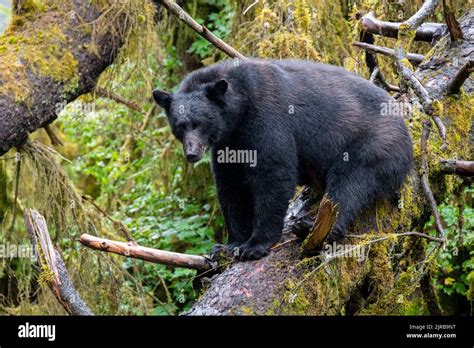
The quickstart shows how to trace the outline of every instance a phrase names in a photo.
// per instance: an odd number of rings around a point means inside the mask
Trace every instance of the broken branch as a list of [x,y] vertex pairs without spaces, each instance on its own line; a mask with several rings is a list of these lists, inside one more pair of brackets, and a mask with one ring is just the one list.
[[161,250],[123,242],[110,240],[86,234],[80,236],[80,243],[89,248],[102,251],[113,253],[120,255],[169,266],[193,269],[201,271],[205,271],[212,268],[210,262],[206,257],[179,253]]
[[59,252],[53,246],[50,237],[46,222],[43,216],[35,210],[24,209],[24,218],[29,237],[33,246],[35,255],[39,265],[41,267],[50,287],[58,301],[70,315],[94,315],[74,287],[65,265]]

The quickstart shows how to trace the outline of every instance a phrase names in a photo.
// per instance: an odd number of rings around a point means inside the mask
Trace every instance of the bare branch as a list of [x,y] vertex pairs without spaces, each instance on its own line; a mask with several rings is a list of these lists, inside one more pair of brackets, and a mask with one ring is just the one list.
[[[396,22],[390,22],[378,20],[375,16],[373,12],[369,12],[361,18],[361,22],[364,29],[365,30],[371,33],[393,38],[397,38],[399,28],[402,23]],[[445,25],[438,23],[425,23],[416,30],[416,34],[414,40],[419,41],[433,42],[435,40],[443,33],[445,29]]]
[[474,176],[474,161],[467,161],[451,159],[441,159],[442,169],[442,173],[449,174],[456,174],[462,176],[468,176],[466,177]]
[[[380,46],[370,44],[356,41],[352,43],[352,45],[363,49],[370,52],[382,54],[388,56],[395,57],[395,50],[388,48]],[[425,57],[424,55],[412,53],[408,53],[407,57],[408,57],[409,61],[415,62],[416,63],[420,63],[424,61]]]
[[440,1],[441,0],[426,0],[423,4],[421,8],[411,17],[404,23],[410,24],[409,25],[411,30],[414,30],[421,26],[428,16],[430,16],[434,11],[434,10],[438,5]]
[[422,161],[421,166],[421,176],[422,186],[431,208],[434,218],[435,222],[435,226],[438,233],[438,237],[445,239],[445,234],[444,230],[442,226],[441,219],[434,196],[431,190],[429,183],[427,169],[427,163],[428,151],[427,144],[430,132],[430,125],[427,120],[423,120],[422,124],[423,128],[421,138],[421,157]]
[[80,236],[80,243],[87,247],[92,249],[114,253],[120,255],[160,264],[176,267],[195,269],[201,271],[205,271],[212,268],[209,260],[205,257],[201,256],[184,254],[145,247],[129,243],[105,239],[86,234]]
[[200,35],[207,40],[213,45],[232,58],[236,58],[245,60],[248,59],[234,48],[216,36],[208,29],[204,26],[195,21],[192,17],[177,4],[172,1],[168,0],[157,0],[159,4],[163,5],[168,11],[177,17]]
[[474,60],[469,60],[471,61],[466,62],[458,72],[453,79],[448,87],[447,92],[449,95],[458,94],[461,88],[465,81],[470,75],[474,68]]
[[99,96],[107,98],[112,100],[120,104],[122,104],[135,111],[146,114],[145,113],[145,111],[134,101],[130,101],[117,94],[102,88],[98,87],[96,87],[95,91]]
[[424,112],[431,116],[437,127],[440,135],[443,141],[442,149],[446,148],[446,129],[440,117],[441,110],[439,101],[431,99],[427,91],[418,79],[414,75],[407,58],[407,51],[411,44],[410,31],[416,30],[429,15],[433,12],[435,7],[439,4],[439,0],[426,0],[420,9],[409,19],[401,24],[399,27],[397,46],[395,50],[396,65],[398,72],[401,77],[400,86],[402,90],[404,86],[409,85],[418,97],[422,105]]

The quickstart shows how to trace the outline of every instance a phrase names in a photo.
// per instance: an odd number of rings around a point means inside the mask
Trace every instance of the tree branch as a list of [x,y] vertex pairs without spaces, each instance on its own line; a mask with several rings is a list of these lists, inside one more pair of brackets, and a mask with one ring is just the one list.
[[98,87],[96,87],[95,91],[99,96],[107,98],[112,100],[120,104],[122,104],[135,111],[145,114],[145,111],[134,101],[127,100],[121,96],[117,94],[102,88]]
[[[397,38],[399,29],[402,23],[396,22],[391,22],[383,21],[379,20],[375,17],[374,12],[369,12],[361,18],[361,22],[364,29],[365,30],[371,33],[393,38]],[[437,38],[441,36],[446,28],[444,24],[436,23],[424,23],[421,27],[417,28],[414,40],[418,41],[422,41],[431,42],[436,41]]]
[[429,184],[427,169],[427,165],[428,151],[427,144],[430,132],[430,125],[427,120],[423,120],[422,123],[423,128],[421,138],[421,157],[422,161],[421,166],[421,176],[422,186],[425,193],[427,199],[430,205],[434,218],[435,222],[435,226],[438,233],[438,237],[445,239],[445,234],[444,230],[442,226],[441,218],[438,210],[436,201],[433,194]]
[[231,46],[216,36],[208,29],[204,26],[195,21],[192,17],[177,4],[172,1],[168,0],[155,0],[160,4],[164,6],[168,11],[177,17],[183,22],[209,42],[217,48],[232,58],[236,58],[246,60],[247,58]]
[[459,24],[455,17],[453,10],[453,5],[450,0],[442,0],[443,7],[443,11],[448,30],[449,30],[451,39],[453,41],[455,41],[459,39],[463,39],[463,33]]
[[434,11],[434,10],[438,5],[440,1],[441,0],[426,0],[423,4],[421,8],[411,17],[405,22],[409,25],[411,30],[415,30],[423,24],[427,17],[431,15]]
[[[46,13],[36,14],[25,20],[23,25],[11,25],[0,37],[4,49],[0,51],[0,135],[0,155],[6,153],[11,147],[20,145],[27,139],[28,134],[52,122],[57,116],[57,106],[67,103],[88,92],[94,87],[97,78],[114,59],[125,38],[114,34],[114,27],[127,28],[126,16],[116,16],[116,20],[110,23],[110,30],[104,30],[97,34],[92,25],[105,13],[107,7],[94,2],[86,2],[65,0],[57,2],[57,6],[50,6]],[[58,57],[51,57],[46,48],[55,45]],[[53,28],[68,28],[60,31],[65,38],[58,38]],[[94,43],[98,43],[96,53],[89,49]],[[23,40],[17,38],[31,38]]]
[[454,174],[462,176],[468,176],[466,177],[474,176],[474,161],[467,161],[451,159],[441,159],[442,168],[441,172],[445,174]]
[[[388,56],[395,57],[395,50],[388,48],[371,44],[356,41],[352,43],[352,45],[363,49],[370,52],[382,54]],[[420,63],[424,61],[425,57],[424,55],[412,53],[408,53],[407,57],[408,57],[409,61],[415,62],[416,63]]]
[[439,101],[432,99],[422,84],[414,75],[407,58],[407,52],[412,42],[411,31],[416,30],[429,15],[433,12],[435,7],[439,4],[439,0],[427,0],[415,14],[399,26],[398,38],[395,50],[396,65],[398,72],[401,77],[400,86],[402,91],[404,86],[409,85],[418,97],[422,105],[424,112],[431,116],[437,127],[440,135],[443,141],[442,149],[446,148],[446,129],[440,117],[441,109]]
[[466,62],[458,72],[453,79],[448,87],[447,92],[450,95],[458,94],[461,88],[465,81],[469,77],[472,72],[474,68],[474,60],[469,60],[471,61]]
[[102,251],[113,253],[120,255],[160,264],[176,267],[195,269],[201,271],[206,271],[212,268],[211,264],[208,258],[201,256],[184,254],[145,247],[123,242],[110,240],[101,238],[86,234],[80,236],[80,243],[89,248]]

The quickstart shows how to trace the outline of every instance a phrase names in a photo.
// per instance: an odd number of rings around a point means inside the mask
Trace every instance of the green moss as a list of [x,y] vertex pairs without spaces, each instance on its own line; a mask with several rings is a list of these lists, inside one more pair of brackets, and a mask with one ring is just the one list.
[[12,94],[16,101],[26,101],[31,92],[28,74],[29,70],[40,77],[48,77],[57,82],[64,82],[66,90],[72,86],[77,86],[78,80],[77,61],[68,47],[70,43],[68,37],[57,24],[49,22],[40,29],[34,28],[32,24],[18,28],[14,20],[6,32],[0,38],[0,79],[4,82],[0,88],[0,94]]

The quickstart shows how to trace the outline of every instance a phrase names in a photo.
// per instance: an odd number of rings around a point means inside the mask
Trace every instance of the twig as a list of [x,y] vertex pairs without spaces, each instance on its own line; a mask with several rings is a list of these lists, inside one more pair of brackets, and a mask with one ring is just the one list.
[[139,129],[140,133],[143,133],[146,129],[147,128],[152,115],[153,115],[157,108],[157,106],[158,105],[154,104],[153,105],[148,111],[146,114],[144,119]]
[[120,221],[114,219],[103,209],[99,206],[89,197],[85,195],[81,195],[82,199],[88,202],[97,210],[108,220],[113,224],[114,228],[121,232],[129,243],[136,244],[136,243],[127,227],[126,228],[125,224]]
[[[366,31],[371,33],[393,38],[397,38],[398,34],[399,28],[402,23],[382,21],[376,18],[373,12],[369,12],[361,18],[361,22],[363,27]],[[432,42],[444,32],[445,25],[438,23],[424,23],[421,27],[417,28],[414,40],[417,41],[421,41]]]
[[[405,232],[403,233],[397,233],[373,239],[359,245],[356,245],[352,248],[348,248],[340,252],[335,253],[327,255],[322,255],[316,256],[324,260],[317,267],[309,272],[305,276],[292,290],[294,292],[313,274],[320,269],[328,264],[333,260],[346,255],[354,251],[371,245],[372,244],[390,239],[394,237],[414,236],[418,236],[424,238],[440,243],[445,243],[445,239],[432,237],[423,233],[417,232]],[[364,236],[360,236],[348,235],[348,237],[353,237],[364,238]]]
[[185,254],[173,252],[150,248],[123,242],[110,240],[101,238],[86,234],[80,236],[80,243],[89,248],[97,250],[109,252],[124,256],[175,267],[194,269],[201,271],[205,271],[210,269],[211,265],[207,258],[202,256]]
[[453,10],[453,5],[450,0],[442,0],[443,8],[443,12],[448,29],[450,33],[451,41],[455,41],[459,39],[463,39],[463,33],[461,28],[455,17]]
[[423,120],[422,123],[423,128],[421,138],[421,176],[422,186],[431,208],[434,218],[435,222],[435,226],[438,233],[438,237],[445,240],[445,234],[444,230],[442,226],[441,219],[434,196],[431,190],[429,183],[427,169],[427,163],[428,153],[427,144],[430,132],[430,125],[427,120]]
[[245,16],[248,11],[254,6],[259,3],[259,0],[256,0],[246,8],[242,13],[243,16]]
[[[446,239],[433,237],[423,233],[414,231],[409,232],[395,233],[394,233],[389,236],[386,236],[371,240],[376,242],[381,241],[394,237],[412,236],[416,236],[424,238],[434,242],[443,243],[444,243]],[[363,235],[347,235],[347,237],[352,238],[360,238],[362,239],[366,237]]]
[[204,26],[195,21],[191,16],[178,5],[172,1],[168,0],[157,0],[160,4],[164,6],[168,11],[177,17],[200,35],[207,40],[213,45],[229,56],[233,58],[237,58],[243,60],[247,60],[247,58],[231,46],[216,36],[208,29]]
[[[356,41],[352,43],[352,45],[363,49],[370,52],[382,54],[388,56],[395,57],[395,50],[385,47],[375,45]],[[408,53],[407,57],[408,57],[409,61],[415,62],[416,63],[420,63],[424,61],[425,57],[424,55],[412,53]]]
[[445,174],[456,174],[462,176],[468,176],[466,177],[474,176],[474,161],[466,161],[451,159],[441,159],[442,168],[441,172]]
[[269,249],[273,251],[281,247],[291,243],[299,240],[300,239],[299,237],[295,237],[295,238],[290,239],[275,245]]
[[135,111],[145,114],[145,112],[135,101],[131,101],[127,100],[121,96],[105,89],[98,87],[96,87],[95,91],[99,96],[107,98],[112,100],[118,103],[122,104]]
[[453,79],[447,89],[448,96],[449,95],[458,94],[461,88],[465,81],[470,75],[474,68],[474,60],[469,60],[471,61],[466,62],[458,72]]

